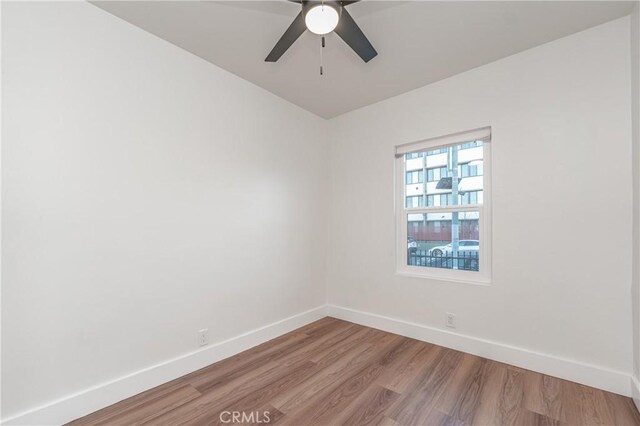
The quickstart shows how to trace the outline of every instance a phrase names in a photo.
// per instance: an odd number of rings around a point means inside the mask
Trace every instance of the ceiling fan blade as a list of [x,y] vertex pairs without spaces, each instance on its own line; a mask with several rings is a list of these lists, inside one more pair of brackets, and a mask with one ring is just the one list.
[[[361,0],[341,0],[340,2],[343,7],[346,6],[351,5],[349,4],[355,3]],[[295,0],[291,0],[289,1],[293,1]]]
[[265,60],[267,62],[276,62],[286,51],[300,36],[306,29],[304,18],[302,12],[300,12],[276,44]]
[[378,54],[369,41],[348,12],[343,8],[339,22],[334,31],[362,58],[365,63],[368,62]]

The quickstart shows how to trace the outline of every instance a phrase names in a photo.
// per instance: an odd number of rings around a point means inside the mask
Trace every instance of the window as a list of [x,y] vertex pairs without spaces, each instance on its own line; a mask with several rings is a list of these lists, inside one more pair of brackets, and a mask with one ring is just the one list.
[[[490,279],[491,232],[490,207],[490,128],[476,130],[396,147],[396,164],[398,172],[406,179],[398,179],[397,238],[397,268],[399,273],[456,281],[487,283]],[[424,168],[421,173],[407,169],[407,161],[420,157]],[[407,241],[412,241],[410,248]]]
[[474,164],[467,163],[459,165],[459,177],[471,177],[478,176],[482,175],[482,167],[477,164],[478,160],[474,160]]
[[477,190],[476,191],[460,192],[459,195],[459,200],[458,204],[464,205],[475,204],[482,204],[483,200],[483,196],[482,195],[483,191]]
[[433,168],[429,168],[427,171],[427,181],[431,182],[435,181],[439,181],[442,177],[447,177],[448,175],[448,171],[447,167],[443,166],[444,167]]
[[424,205],[424,200],[423,196],[408,196],[410,197],[406,197],[406,207],[408,208],[412,208],[423,207]]
[[406,174],[406,182],[407,184],[418,183],[423,183],[424,181],[424,172],[423,170],[420,170],[416,171],[407,171]]

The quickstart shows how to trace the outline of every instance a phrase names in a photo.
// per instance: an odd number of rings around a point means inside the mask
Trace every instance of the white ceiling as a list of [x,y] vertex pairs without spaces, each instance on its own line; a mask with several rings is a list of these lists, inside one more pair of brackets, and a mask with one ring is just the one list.
[[277,63],[265,63],[264,59],[300,9],[299,4],[283,1],[98,1],[93,4],[111,13],[322,117],[329,118],[408,91],[541,44],[629,14],[634,2],[600,1],[503,1],[491,2],[381,1],[367,0],[348,6],[349,11],[377,50],[379,55],[366,65],[336,34],[329,34],[324,52],[324,76],[319,76],[320,38],[306,31]]

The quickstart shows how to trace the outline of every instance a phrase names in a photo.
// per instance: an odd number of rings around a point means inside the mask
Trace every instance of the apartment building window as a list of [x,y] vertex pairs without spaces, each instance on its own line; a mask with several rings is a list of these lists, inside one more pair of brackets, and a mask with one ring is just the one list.
[[407,171],[406,174],[406,183],[408,184],[419,183],[423,183],[424,181],[424,170],[418,170],[416,171]]
[[408,160],[411,159],[420,158],[425,154],[423,153],[410,153],[406,155],[406,157]]
[[459,193],[459,204],[466,205],[482,204],[483,200],[483,191],[469,191],[465,192]]
[[[398,179],[397,238],[397,273],[439,279],[479,283],[489,283],[491,274],[490,166],[491,128],[483,128],[396,147],[396,165],[398,173],[402,178]],[[413,158],[421,158],[421,163],[411,162]],[[423,168],[421,176],[420,172],[419,167]]]
[[448,175],[448,171],[447,167],[438,167],[434,168],[428,168],[427,171],[427,181],[431,182],[435,181],[439,181],[442,177],[447,177]]
[[427,202],[427,206],[445,206],[453,204],[453,196],[450,192],[446,194],[428,195],[426,196]]
[[459,177],[472,177],[482,175],[482,166],[477,164],[472,164],[466,163],[464,164],[460,164],[459,167]]
[[406,207],[409,208],[423,207],[424,205],[424,197],[422,196],[408,196],[410,197],[406,197]]

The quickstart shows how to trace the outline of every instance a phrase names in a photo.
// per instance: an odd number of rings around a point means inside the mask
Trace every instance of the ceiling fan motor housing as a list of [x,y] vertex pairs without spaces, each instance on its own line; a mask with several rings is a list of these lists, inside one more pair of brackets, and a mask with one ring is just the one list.
[[341,15],[342,10],[342,6],[339,1],[329,0],[302,0],[302,13],[305,18],[309,10],[316,6],[322,5],[331,7],[337,11],[339,18]]

